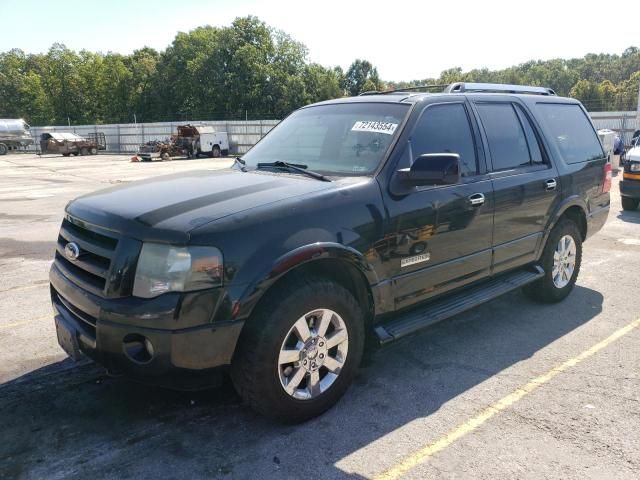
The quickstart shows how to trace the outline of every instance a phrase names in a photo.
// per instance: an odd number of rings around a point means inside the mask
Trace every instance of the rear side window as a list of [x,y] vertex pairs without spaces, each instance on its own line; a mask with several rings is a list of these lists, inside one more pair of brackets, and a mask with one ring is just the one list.
[[511,103],[481,103],[477,105],[479,115],[487,137],[494,171],[512,169],[523,166],[528,166],[532,163],[526,136],[519,118]]
[[571,164],[584,162],[603,157],[604,153],[599,140],[588,118],[580,106],[575,104],[563,104],[539,103],[537,106],[542,120],[546,125],[565,162]]
[[462,176],[468,176],[477,174],[477,165],[474,140],[465,107],[458,103],[433,105],[426,108],[422,114],[413,132],[411,139],[412,153],[415,159],[422,154],[437,153],[457,153],[460,157]]

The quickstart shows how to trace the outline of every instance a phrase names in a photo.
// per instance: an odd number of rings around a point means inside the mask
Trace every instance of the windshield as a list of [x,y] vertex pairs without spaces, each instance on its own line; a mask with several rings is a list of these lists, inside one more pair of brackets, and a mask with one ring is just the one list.
[[255,168],[258,164],[279,161],[304,165],[310,170],[329,175],[367,175],[373,173],[380,163],[392,141],[399,132],[399,126],[409,110],[409,105],[390,103],[351,103],[318,106],[306,108],[296,111],[275,127],[269,134],[242,157],[248,168]]

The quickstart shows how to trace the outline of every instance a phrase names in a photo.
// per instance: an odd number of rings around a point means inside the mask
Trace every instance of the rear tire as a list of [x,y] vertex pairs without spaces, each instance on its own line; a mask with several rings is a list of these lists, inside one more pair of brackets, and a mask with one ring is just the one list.
[[214,145],[212,149],[211,156],[214,158],[219,158],[221,155],[221,150],[219,146],[218,145]]
[[637,209],[640,203],[640,199],[637,199],[629,197],[621,197],[623,210],[629,211],[633,211]]
[[90,149],[90,153],[91,155],[95,155],[99,152],[98,151],[96,147],[91,147]]
[[[364,344],[364,315],[358,303],[351,293],[340,285],[325,279],[297,275],[287,280],[269,296],[245,325],[231,367],[231,374],[235,387],[246,402],[255,410],[264,415],[286,423],[302,422],[322,414],[339,400],[351,383],[361,360]],[[282,352],[293,355],[291,362]]]
[[2,155],[6,155],[8,151],[8,148],[6,144],[2,143],[0,143],[0,156]]
[[82,147],[80,151],[80,155],[83,156],[87,156],[89,153],[89,151],[87,147]]
[[541,303],[556,303],[567,297],[574,287],[580,269],[582,253],[582,236],[576,224],[568,219],[562,219],[551,231],[541,258],[541,265],[545,272],[542,278],[524,287],[523,291],[530,298]]

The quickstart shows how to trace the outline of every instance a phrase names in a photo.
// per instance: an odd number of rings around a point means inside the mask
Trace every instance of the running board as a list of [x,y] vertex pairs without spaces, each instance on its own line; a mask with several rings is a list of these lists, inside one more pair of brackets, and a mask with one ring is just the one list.
[[463,312],[537,280],[544,276],[544,271],[539,265],[501,275],[486,281],[478,285],[463,289],[459,292],[428,304],[424,308],[412,311],[381,324],[374,328],[380,344],[388,343],[420,330],[440,321]]

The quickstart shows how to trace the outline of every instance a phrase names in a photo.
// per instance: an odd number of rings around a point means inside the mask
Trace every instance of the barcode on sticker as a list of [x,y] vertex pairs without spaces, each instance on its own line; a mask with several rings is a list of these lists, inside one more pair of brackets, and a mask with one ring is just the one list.
[[354,131],[381,133],[392,135],[395,131],[398,125],[397,123],[386,122],[368,121],[356,121],[351,130]]

